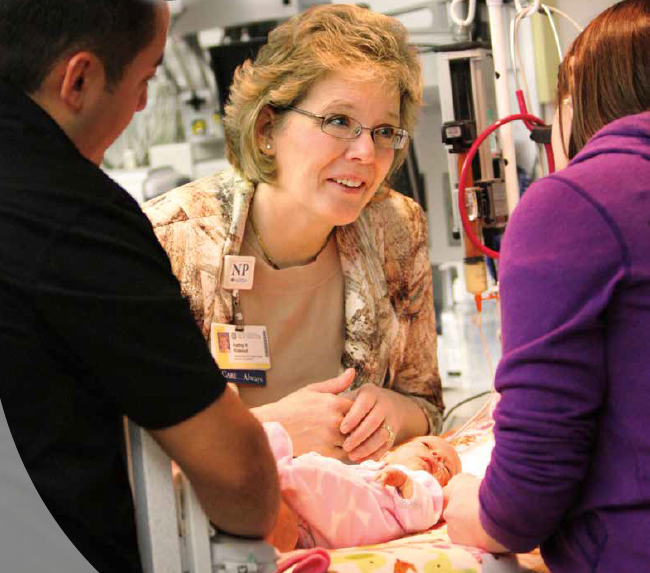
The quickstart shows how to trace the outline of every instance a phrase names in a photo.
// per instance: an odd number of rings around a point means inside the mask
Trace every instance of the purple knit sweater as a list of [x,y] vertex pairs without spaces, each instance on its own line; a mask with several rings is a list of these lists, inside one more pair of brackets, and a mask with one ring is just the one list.
[[598,132],[565,170],[535,183],[526,193],[508,225],[502,248],[501,283],[504,354],[496,375],[496,388],[502,395],[495,414],[495,449],[480,491],[481,522],[490,535],[513,551],[527,551],[540,544],[545,561],[553,572],[583,572],[650,571],[650,111],[615,121]]

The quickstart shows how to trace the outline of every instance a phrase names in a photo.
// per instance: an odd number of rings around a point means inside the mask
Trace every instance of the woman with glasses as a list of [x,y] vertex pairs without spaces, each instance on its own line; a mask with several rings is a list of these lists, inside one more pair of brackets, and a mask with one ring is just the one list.
[[[218,364],[260,420],[280,422],[291,436],[296,455],[310,451],[353,461],[381,457],[394,443],[440,431],[443,408],[436,356],[436,336],[425,216],[417,203],[389,189],[388,179],[404,160],[421,101],[420,65],[403,26],[393,19],[353,5],[318,5],[276,28],[254,62],[248,60],[236,72],[224,118],[230,169],[174,190],[144,205]],[[222,351],[212,340],[229,336],[231,351]]]

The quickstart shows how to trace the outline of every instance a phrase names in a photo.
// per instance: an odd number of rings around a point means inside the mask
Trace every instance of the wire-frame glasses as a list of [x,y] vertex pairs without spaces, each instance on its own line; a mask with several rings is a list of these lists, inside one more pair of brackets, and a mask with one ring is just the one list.
[[370,131],[373,141],[377,147],[397,150],[404,148],[409,136],[408,132],[404,129],[389,125],[382,125],[374,128],[366,127],[356,120],[346,115],[338,113],[332,113],[325,115],[320,115],[298,108],[291,106],[287,106],[281,109],[290,110],[321,121],[321,130],[325,133],[339,139],[350,140],[358,138],[364,129]]

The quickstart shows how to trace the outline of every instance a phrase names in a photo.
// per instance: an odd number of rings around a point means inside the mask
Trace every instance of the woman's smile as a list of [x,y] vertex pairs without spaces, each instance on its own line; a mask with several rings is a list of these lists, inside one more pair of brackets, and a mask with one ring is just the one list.
[[393,123],[399,117],[400,103],[398,92],[387,91],[383,83],[355,80],[343,73],[328,73],[315,84],[300,104],[301,108],[317,116],[311,117],[289,110],[284,121],[273,135],[273,147],[278,168],[276,181],[267,190],[263,184],[257,190],[265,193],[270,191],[276,204],[281,201],[285,212],[302,212],[306,228],[313,229],[316,221],[330,227],[350,224],[355,221],[386,177],[394,159],[394,150],[376,146],[371,133],[364,131],[354,139],[341,139],[323,131],[318,117],[330,114],[344,114],[366,125],[375,126]]

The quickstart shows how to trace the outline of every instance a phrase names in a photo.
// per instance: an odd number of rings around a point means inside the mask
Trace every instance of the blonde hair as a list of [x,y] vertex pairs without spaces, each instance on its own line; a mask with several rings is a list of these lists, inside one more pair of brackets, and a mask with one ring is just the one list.
[[[408,44],[408,33],[404,26],[393,18],[354,5],[320,5],[312,8],[292,18],[269,33],[268,43],[262,47],[255,61],[248,60],[236,70],[224,119],[228,161],[241,173],[253,182],[272,182],[276,174],[275,158],[262,153],[258,139],[257,121],[265,106],[276,108],[297,105],[319,79],[329,72],[344,72],[359,80],[383,81],[397,89],[400,96],[400,127],[412,133],[422,100],[421,68],[415,49]],[[396,151],[389,176],[405,161],[407,147]]]

